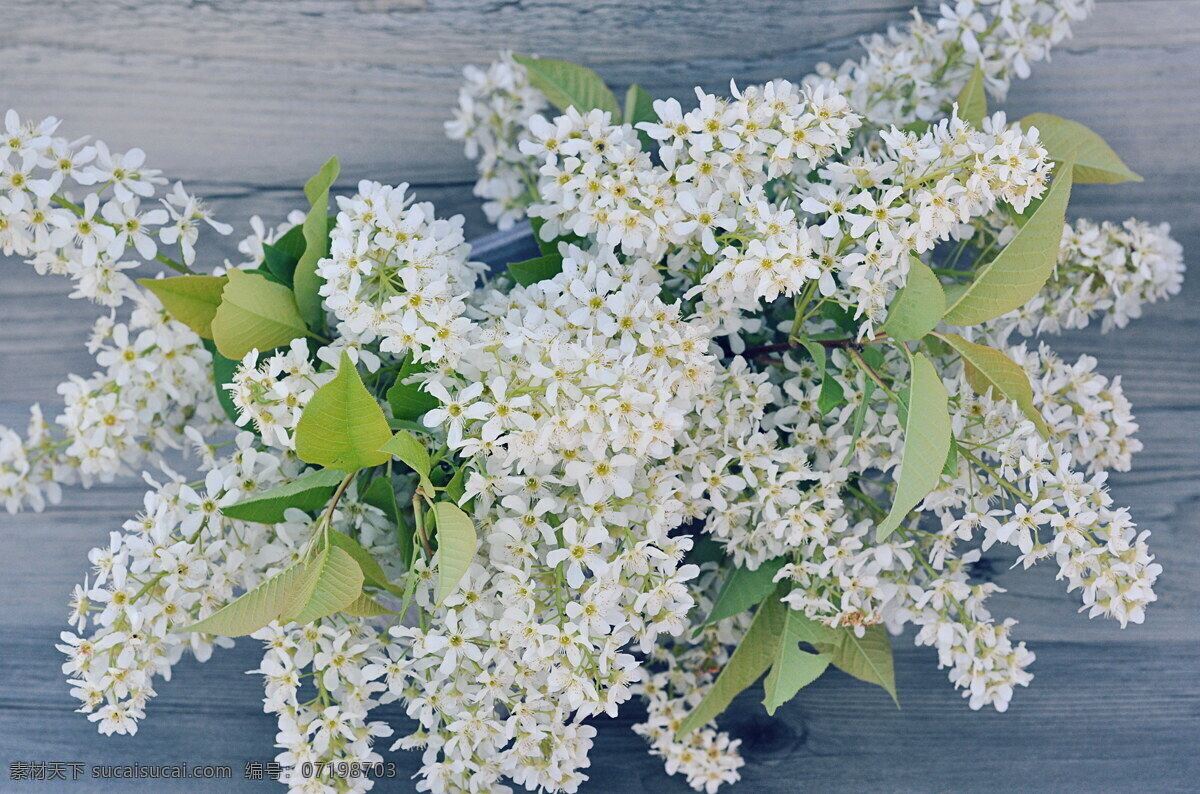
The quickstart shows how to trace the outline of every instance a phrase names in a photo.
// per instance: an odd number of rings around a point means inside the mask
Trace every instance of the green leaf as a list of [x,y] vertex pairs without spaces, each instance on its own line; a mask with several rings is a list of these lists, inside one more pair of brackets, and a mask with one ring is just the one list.
[[306,625],[343,609],[356,600],[362,591],[364,576],[357,562],[343,549],[335,545],[330,545],[322,550],[316,557],[306,563],[303,572],[288,594],[280,619]]
[[790,609],[771,594],[759,607],[747,632],[702,700],[684,719],[675,735],[679,739],[714,719],[729,705],[738,694],[749,687],[771,666],[775,659],[776,638],[782,633],[785,616],[784,611]]
[[877,529],[877,538],[881,541],[890,535],[910,511],[938,484],[950,444],[951,424],[947,406],[948,397],[940,377],[924,354],[913,355],[908,415],[905,419],[904,447],[896,492],[892,507]]
[[335,530],[330,530],[329,537],[331,544],[341,549],[351,556],[358,565],[363,575],[365,584],[391,592],[401,596],[403,591],[392,584],[383,568],[367,549],[362,546],[358,541],[346,534]]
[[938,335],[963,358],[966,381],[976,393],[986,396],[993,387],[999,394],[1016,403],[1024,415],[1034,423],[1043,438],[1049,438],[1050,431],[1041,413],[1034,404],[1032,388],[1026,371],[1000,350],[971,342],[956,334],[948,333]]
[[522,286],[528,286],[539,281],[550,279],[562,272],[563,257],[559,253],[553,252],[525,261],[508,264],[508,268],[515,281]]
[[395,382],[389,389],[386,396],[395,418],[404,421],[416,421],[428,411],[438,407],[439,401],[421,388],[421,383],[405,383],[405,381],[414,374],[425,370],[424,365],[413,364],[410,357],[401,367]]
[[[639,84],[632,84],[627,91],[625,99],[624,119],[625,123],[636,126],[640,122],[658,122],[658,116],[653,107],[653,99]],[[644,130],[638,129],[637,133],[643,150],[651,152],[656,149],[656,142]]]
[[809,353],[813,360],[817,370],[821,377],[821,385],[818,395],[817,406],[823,416],[834,408],[845,403],[845,395],[841,383],[831,374],[832,364],[824,347],[819,342],[807,339],[803,339],[800,343]]
[[229,518],[260,523],[277,523],[284,520],[284,514],[287,508],[296,508],[307,512],[319,509],[325,505],[345,476],[344,472],[331,469],[312,470],[286,484],[255,495],[250,498],[222,508],[221,512]]
[[943,466],[942,473],[945,478],[954,479],[958,473],[958,445],[952,434],[946,461]]
[[353,601],[341,610],[352,617],[371,617],[386,614],[396,614],[372,598],[364,593],[362,593]]
[[1057,260],[1064,229],[1065,213],[1071,190],[1073,165],[1068,161],[1058,167],[1058,171],[1041,204],[1016,235],[994,259],[981,268],[975,278],[951,302],[944,318],[950,324],[962,326],[974,325],[997,317],[1022,306],[1038,293],[1052,273]]
[[239,360],[252,350],[265,351],[290,343],[293,339],[307,335],[308,330],[298,309],[292,291],[257,274],[250,274],[235,268],[228,272],[228,281],[223,289],[222,300],[211,322],[212,336],[219,352],[228,359]]
[[814,633],[808,630],[807,624],[813,622],[797,611],[786,608],[781,632],[778,637],[770,670],[764,682],[764,705],[769,715],[773,715],[779,706],[791,700],[800,689],[812,683],[826,670],[833,656],[827,653],[815,654],[800,650],[799,642],[813,642]]
[[552,105],[563,111],[572,106],[581,112],[597,109],[610,112],[612,123],[620,124],[621,114],[616,98],[600,76],[585,67],[565,61],[514,55],[514,60],[525,67],[531,84],[543,93]]
[[393,485],[390,478],[386,473],[375,478],[361,496],[362,501],[384,512],[396,527],[399,554],[406,570],[411,567],[413,551],[413,529],[409,525],[399,507]]
[[559,251],[559,244],[564,242],[573,245],[580,246],[586,242],[586,238],[570,233],[562,234],[550,240],[542,239],[541,230],[546,222],[543,218],[530,217],[529,221],[534,234],[535,240],[542,254],[547,255],[557,255]]
[[464,462],[455,472],[445,487],[445,494],[456,504],[460,504],[465,494],[465,482],[467,471],[467,467]]
[[364,386],[347,353],[343,352],[336,376],[315,392],[303,412],[295,430],[296,454],[306,462],[330,468],[352,471],[386,463],[389,455],[379,450],[391,437],[391,432],[381,408]]
[[[223,384],[232,382],[240,362],[225,357],[220,354],[212,340],[201,338],[203,345],[212,357],[212,378],[217,399],[223,410],[230,420],[236,423],[239,417],[237,409],[228,390],[224,388]],[[250,432],[258,433],[254,425],[252,421],[244,427]]]
[[456,589],[462,578],[466,573],[474,557],[477,544],[476,530],[470,517],[457,506],[449,502],[438,502],[433,505],[433,514],[436,520],[438,551],[438,593],[437,602],[440,606]]
[[877,624],[867,628],[864,637],[858,638],[850,628],[837,629],[841,636],[836,643],[821,642],[813,643],[817,649],[830,655],[832,664],[848,674],[866,682],[876,684],[885,689],[899,706],[895,686],[893,660],[889,637],[885,628]]
[[897,341],[904,342],[922,338],[936,327],[946,309],[946,298],[939,279],[927,265],[915,257],[911,257],[907,283],[897,294],[888,310],[888,315],[881,330]]
[[987,116],[987,99],[984,84],[984,74],[980,63],[977,61],[971,76],[958,95],[957,100],[959,117],[978,129],[982,128],[983,119]]
[[1073,181],[1078,184],[1104,183],[1113,184],[1131,181],[1142,182],[1143,178],[1128,168],[1101,136],[1082,124],[1046,113],[1036,113],[1025,117],[1018,123],[1024,128],[1037,127],[1041,142],[1052,159],[1060,163],[1070,162],[1074,157]]
[[304,319],[310,327],[317,328],[323,324],[324,317],[319,292],[322,280],[316,273],[317,262],[329,254],[329,226],[327,221],[329,190],[340,171],[339,158],[333,157],[305,184],[305,193],[311,206],[302,227],[305,246],[303,253],[295,267],[294,280],[297,304]]
[[188,327],[203,338],[212,339],[212,323],[222,299],[222,293],[229,279],[224,276],[188,275],[158,279],[142,278],[137,282],[156,296],[170,316]]
[[732,568],[703,625],[711,624],[740,613],[759,603],[775,589],[774,577],[787,561],[787,557],[781,556],[764,562],[754,571],[740,566]]
[[435,491],[429,477],[432,464],[426,446],[406,430],[400,430],[379,447],[381,451],[397,458],[418,474],[422,486],[428,496],[432,497]]
[[288,595],[298,582],[307,566],[302,561],[293,564],[226,605],[201,621],[179,629],[181,631],[195,631],[229,637],[243,636],[254,632],[280,617],[285,607]]

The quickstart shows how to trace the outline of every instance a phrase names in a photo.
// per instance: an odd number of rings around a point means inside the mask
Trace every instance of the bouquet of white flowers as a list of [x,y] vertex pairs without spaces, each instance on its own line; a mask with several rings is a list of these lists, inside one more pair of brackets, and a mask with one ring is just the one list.
[[[399,700],[417,726],[393,745],[421,751],[420,791],[578,790],[596,730],[588,719],[640,697],[649,716],[635,727],[669,771],[710,792],[740,776],[739,742],[716,728],[722,709],[761,676],[770,714],[832,665],[895,696],[889,635],[912,625],[972,707],[1005,710],[1035,657],[985,602],[1000,588],[972,577],[972,565],[994,543],[1015,546],[1025,567],[1047,559],[1090,614],[1140,624],[1160,570],[1127,510],[1111,504],[1106,473],[1129,469],[1137,427],[1118,379],[1101,376],[1090,357],[1065,362],[1037,337],[1091,322],[1117,328],[1181,287],[1181,251],[1164,226],[1065,220],[1072,184],[1139,180],[1093,131],[1040,112],[1016,122],[986,108],[1090,10],[1091,0],[967,0],[865,42],[866,57],[804,78],[656,101],[634,84],[622,105],[594,72],[562,61],[507,55],[485,70],[471,69],[449,132],[477,162],[486,214],[503,229],[528,218],[541,254],[496,272],[472,260],[461,217],[444,219],[401,186],[364,181],[329,210],[336,158],[306,184],[308,207],[273,229],[254,218],[242,261],[196,272],[201,228],[231,232],[178,183],[153,204],[166,182],[141,153],[56,136],[58,121],[24,122],[9,110],[0,158],[0,248],[73,282],[73,295],[107,307],[88,343],[99,369],[60,386],[66,407],[51,424],[35,406],[27,435],[0,427],[0,495],[11,512],[58,499],[61,483],[107,481],[149,466],[144,509],[89,555],[94,572],[75,590],[61,646],[72,693],[102,733],[132,733],[185,650],[202,660],[244,634],[264,642],[261,673],[287,783],[300,791],[367,791],[391,726],[370,716],[375,706]],[[165,453],[189,447],[198,473],[177,474]],[[178,272],[132,280],[140,259]]]

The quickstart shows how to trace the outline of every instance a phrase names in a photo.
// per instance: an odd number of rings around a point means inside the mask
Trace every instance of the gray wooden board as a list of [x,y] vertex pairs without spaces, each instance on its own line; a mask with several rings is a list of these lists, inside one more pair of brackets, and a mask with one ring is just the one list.
[[[530,0],[511,3],[423,0],[161,3],[0,0],[0,106],[64,117],[69,134],[96,134],[118,147],[141,145],[155,165],[187,180],[241,230],[252,213],[275,221],[303,201],[298,186],[331,152],[343,156],[343,191],[361,177],[410,182],[445,213],[465,212],[472,236],[487,231],[469,190],[472,169],[440,131],[464,63],[485,63],[501,46],[586,61],[617,85],[639,80],[657,96],[683,95],[694,82],[719,91],[730,75],[744,81],[805,74],[816,62],[854,55],[856,37],[904,18],[904,0],[724,3],[615,0],[585,4]],[[752,690],[738,700],[723,724],[744,740],[746,791],[1191,791],[1200,776],[1200,579],[1189,566],[1200,565],[1200,399],[1200,288],[1189,282],[1183,294],[1118,333],[1078,332],[1050,341],[1063,356],[1096,355],[1103,373],[1122,375],[1146,444],[1132,472],[1113,476],[1114,497],[1131,507],[1166,569],[1146,625],[1127,629],[1081,617],[1049,569],[1010,570],[1008,557],[992,556],[991,576],[1009,591],[993,600],[997,612],[1021,620],[1017,633],[1038,655],[1032,688],[1019,691],[1008,714],[972,713],[937,668],[934,653],[897,639],[897,676],[903,708],[896,711],[879,691],[833,672],[767,720]],[[241,782],[242,764],[273,757],[273,720],[260,709],[256,643],[245,640],[203,665],[185,660],[154,702],[137,736],[106,739],[72,709],[53,644],[65,623],[67,594],[86,571],[86,552],[140,506],[141,487],[125,483],[68,493],[63,503],[42,513],[0,518],[0,761],[232,764],[235,783],[87,782],[70,785],[0,783],[0,790],[200,791],[272,786]],[[1200,250],[1200,143],[1200,1],[1104,2],[1029,80],[1015,86],[1007,106],[1015,116],[1041,109],[1082,121],[1100,131],[1146,179],[1145,184],[1078,188],[1071,212],[1099,219],[1167,220],[1188,251]],[[0,306],[0,423],[23,426],[27,404],[39,400],[53,414],[56,384],[69,372],[91,372],[82,341],[97,312],[21,263],[3,262]],[[590,791],[685,791],[627,728],[636,712],[601,721],[592,760]],[[411,790],[416,757],[398,753],[401,775],[380,790]],[[220,256],[232,254],[230,241],[219,241]]]

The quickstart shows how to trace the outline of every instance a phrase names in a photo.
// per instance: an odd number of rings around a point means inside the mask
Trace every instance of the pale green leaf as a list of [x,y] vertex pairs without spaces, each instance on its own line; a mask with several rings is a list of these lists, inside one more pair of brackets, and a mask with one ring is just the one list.
[[1052,273],[1058,256],[1064,228],[1065,212],[1071,191],[1073,164],[1069,161],[1057,167],[1054,179],[1041,204],[1015,236],[995,258],[980,269],[975,278],[957,296],[949,306],[944,319],[950,324],[962,326],[974,325],[997,317],[1022,306],[1038,293]]
[[370,617],[388,614],[395,614],[391,610],[384,606],[374,599],[364,593],[362,593],[353,601],[341,610],[352,617]]
[[749,629],[702,700],[685,718],[678,729],[676,736],[680,738],[703,726],[720,715],[739,693],[751,686],[771,665],[775,658],[776,638],[782,633],[787,606],[772,594],[764,601],[755,614]]
[[380,564],[367,549],[352,537],[336,530],[330,530],[329,535],[330,543],[346,552],[354,559],[362,572],[365,584],[374,587],[387,590],[398,595],[402,594],[401,590],[390,582],[386,573]]
[[1000,350],[971,342],[956,334],[946,333],[938,336],[960,354],[964,363],[966,380],[973,390],[984,396],[993,388],[1000,394],[1016,403],[1026,417],[1034,423],[1043,438],[1049,438],[1049,429],[1042,414],[1034,404],[1033,391],[1026,371]]
[[438,591],[437,604],[442,604],[449,596],[453,594],[462,578],[466,573],[474,557],[477,544],[476,530],[470,517],[457,506],[449,502],[438,502],[432,505],[437,527],[438,561]]
[[813,642],[813,634],[807,630],[806,623],[812,622],[799,612],[788,608],[785,612],[782,629],[778,637],[770,670],[764,682],[764,705],[769,715],[773,715],[778,707],[792,699],[800,689],[812,683],[824,672],[830,663],[832,656],[826,653],[815,654],[799,649],[799,642]]
[[736,565],[727,576],[708,616],[705,621],[705,625],[714,623],[742,612],[759,603],[775,588],[774,576],[788,560],[782,556],[765,561],[754,571]]
[[397,458],[418,474],[421,485],[427,495],[432,496],[435,490],[429,478],[432,464],[426,446],[406,430],[399,430],[380,447],[381,451]]
[[305,193],[310,203],[310,209],[303,224],[305,248],[296,266],[293,279],[297,302],[301,314],[308,325],[315,328],[320,326],[324,320],[319,289],[323,281],[316,272],[317,262],[329,254],[328,200],[330,188],[340,172],[340,165],[337,157],[333,157],[305,184]]
[[565,61],[514,55],[514,60],[525,67],[531,84],[543,93],[552,105],[563,111],[572,106],[581,112],[597,109],[610,112],[612,123],[621,123],[621,114],[616,98],[600,76],[585,67]]
[[280,619],[304,625],[343,609],[356,600],[362,591],[364,576],[357,562],[344,549],[331,544],[306,563],[302,574],[297,580],[288,595]]
[[830,655],[830,663],[848,674],[866,682],[879,685],[887,691],[898,705],[894,676],[893,660],[889,637],[885,628],[877,624],[867,628],[864,636],[859,639],[850,628],[839,629],[840,637],[836,643],[819,642],[814,644],[817,649]]
[[228,278],[224,276],[196,275],[183,276],[157,279],[139,278],[138,283],[156,296],[170,316],[188,327],[203,338],[212,339],[212,321],[222,300],[222,294]]
[[305,570],[305,562],[296,562],[199,622],[183,627],[180,631],[195,631],[229,637],[243,636],[254,632],[280,617],[285,607],[288,596]]
[[350,357],[343,352],[336,376],[314,393],[302,414],[295,432],[296,453],[304,461],[330,468],[352,471],[386,463],[389,456],[379,448],[391,438],[391,431],[381,408],[364,386]]
[[294,339],[307,335],[308,330],[298,309],[292,291],[259,275],[232,268],[227,275],[228,280],[223,290],[221,303],[211,322],[212,336],[219,352],[229,359],[240,360],[251,350],[266,351],[289,343]]
[[987,99],[984,84],[984,75],[981,65],[977,62],[971,76],[958,95],[957,100],[959,117],[978,129],[982,128],[983,119],[987,116]]
[[1025,117],[1018,123],[1024,128],[1037,127],[1042,144],[1052,159],[1058,162],[1067,162],[1074,158],[1073,181],[1078,184],[1102,183],[1113,184],[1131,181],[1140,182],[1144,179],[1128,168],[1101,136],[1082,124],[1046,113],[1036,113]]
[[877,536],[881,541],[891,534],[912,509],[938,484],[949,449],[951,426],[947,405],[947,393],[935,368],[923,354],[916,354],[912,359],[912,370],[909,394],[909,408],[905,422],[904,446],[894,501],[891,509],[878,527]]
[[331,469],[311,470],[290,482],[223,508],[221,512],[229,518],[260,523],[277,523],[284,520],[284,513],[289,507],[307,511],[317,510],[325,505],[335,489],[345,476],[344,472]]
[[888,309],[887,317],[881,330],[897,341],[904,342],[922,338],[936,327],[946,309],[946,297],[939,279],[927,265],[915,257],[911,257],[907,283],[898,293]]

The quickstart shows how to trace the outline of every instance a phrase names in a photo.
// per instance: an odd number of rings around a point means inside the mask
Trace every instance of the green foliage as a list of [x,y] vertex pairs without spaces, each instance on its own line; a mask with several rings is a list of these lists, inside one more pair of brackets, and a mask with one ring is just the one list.
[[420,383],[404,383],[413,374],[427,370],[425,365],[414,363],[410,354],[399,369],[395,383],[389,389],[386,396],[395,418],[404,421],[415,421],[428,411],[438,407],[440,401],[420,388]]
[[928,359],[922,353],[912,356],[912,369],[907,416],[905,420],[904,448],[894,501],[891,509],[878,527],[877,536],[881,541],[890,535],[907,515],[939,482],[950,444],[951,424],[947,406],[948,397],[939,375]]
[[[239,414],[230,394],[223,384],[232,382],[240,362],[233,360],[221,355],[212,340],[201,338],[202,344],[212,357],[212,378],[217,399],[228,418],[234,423],[238,422]],[[244,429],[258,433],[252,422],[246,425]]]
[[351,556],[358,565],[363,575],[364,584],[389,591],[396,595],[402,595],[402,590],[391,584],[385,571],[368,550],[352,537],[336,530],[329,530],[329,538],[331,545],[338,547]]
[[983,120],[987,115],[987,99],[984,84],[984,75],[981,65],[977,62],[971,76],[958,95],[957,100],[959,117],[978,129],[982,127]]
[[1040,140],[1051,158],[1060,163],[1074,161],[1073,181],[1078,184],[1100,183],[1113,184],[1131,181],[1140,182],[1144,179],[1127,167],[1101,136],[1082,124],[1046,113],[1036,113],[1025,117],[1018,123],[1024,128],[1036,127],[1040,134]]
[[316,272],[317,262],[329,254],[329,228],[327,219],[329,191],[340,171],[339,158],[333,157],[305,184],[305,193],[311,206],[302,227],[305,246],[294,272],[294,287],[300,312],[308,326],[315,329],[323,325],[324,318],[319,291],[322,281]]
[[1005,248],[992,260],[980,269],[974,280],[952,298],[944,318],[950,324],[962,326],[974,325],[997,317],[1022,306],[1037,294],[1053,272],[1057,259],[1063,234],[1066,207],[1070,196],[1072,180],[1072,164],[1069,160],[1058,168],[1053,182],[1040,205]]
[[867,628],[864,637],[858,638],[850,628],[837,629],[837,642],[813,642],[814,646],[823,653],[830,655],[830,663],[848,674],[866,682],[878,685],[885,689],[898,704],[894,678],[894,667],[890,642],[886,629],[881,625],[874,625]]
[[1025,370],[1015,363],[1002,351],[983,345],[970,342],[956,334],[946,333],[938,336],[960,354],[964,364],[966,381],[976,393],[986,396],[992,389],[1017,404],[1025,416],[1033,422],[1044,439],[1049,437],[1049,429],[1041,413],[1034,404],[1032,388]]
[[564,242],[569,244],[580,245],[586,242],[586,238],[571,234],[563,234],[549,240],[543,239],[541,232],[546,222],[543,218],[529,217],[529,221],[536,242],[542,254],[547,255],[556,255],[559,250],[559,244]]
[[284,514],[287,508],[296,508],[307,512],[319,509],[326,504],[336,488],[345,476],[344,472],[332,469],[322,469],[308,472],[289,483],[258,494],[222,509],[222,513],[229,518],[260,523],[276,523],[284,520]]
[[782,556],[765,561],[754,571],[740,566],[733,567],[726,578],[709,614],[706,619],[704,625],[711,624],[740,613],[759,603],[775,589],[774,577],[788,560]]
[[776,658],[775,649],[783,630],[784,612],[788,607],[780,602],[773,593],[762,603],[755,614],[749,629],[712,685],[701,702],[690,712],[680,725],[676,735],[680,738],[705,725],[722,713],[738,694],[749,687],[772,665]]
[[290,343],[293,339],[307,335],[308,330],[298,309],[292,291],[257,274],[248,273],[234,268],[229,271],[222,295],[222,300],[211,322],[212,337],[219,352],[228,359],[239,360],[252,350],[265,351]]
[[196,631],[210,634],[233,637],[246,635],[254,632],[280,617],[285,608],[288,595],[304,573],[306,564],[302,561],[293,564],[199,622],[183,627],[180,631]]
[[813,360],[817,370],[821,377],[821,384],[817,402],[818,409],[823,416],[836,407],[845,403],[844,389],[831,372],[832,365],[824,347],[818,342],[811,340],[802,340],[801,343],[809,353]]
[[[626,123],[636,126],[640,122],[658,122],[658,116],[653,107],[653,98],[639,84],[632,84],[626,92],[624,114]],[[655,151],[655,141],[643,130],[638,129],[637,132],[643,151]]]
[[430,480],[431,460],[425,445],[408,432],[404,430],[400,430],[379,447],[381,451],[397,458],[418,474],[422,488],[428,496],[432,497],[436,490]]
[[396,527],[399,554],[406,570],[411,568],[413,549],[413,530],[406,520],[399,506],[390,476],[384,474],[375,478],[362,494],[362,501],[384,512]]
[[545,95],[552,105],[562,111],[572,106],[582,112],[597,109],[608,111],[614,124],[621,123],[621,112],[615,97],[599,75],[585,67],[565,61],[514,55],[514,60],[526,68],[531,84]]
[[507,266],[513,278],[520,286],[528,286],[539,281],[550,279],[562,272],[563,257],[560,253],[554,252],[520,262],[511,263]]
[[770,670],[764,682],[764,705],[769,715],[773,715],[779,706],[789,701],[804,687],[816,680],[827,668],[832,658],[829,653],[814,654],[800,649],[799,642],[813,643],[822,634],[810,628],[815,622],[777,601],[783,610],[782,628],[777,638]]
[[321,550],[317,556],[306,563],[302,573],[288,592],[280,619],[284,621],[292,621],[304,625],[343,609],[356,600],[361,593],[364,580],[363,572],[350,554],[336,545],[330,545]]
[[364,386],[354,365],[347,354],[343,352],[336,376],[316,391],[303,411],[295,432],[296,454],[306,462],[330,468],[352,471],[386,463],[389,455],[379,450],[392,436],[381,408]]
[[345,614],[354,617],[371,617],[386,614],[396,614],[363,592],[356,599],[342,609]]
[[456,505],[449,502],[437,502],[432,506],[437,528],[438,558],[438,579],[437,602],[440,606],[452,594],[467,571],[474,557],[478,541],[473,521]]
[[886,320],[881,330],[897,341],[904,342],[922,338],[936,327],[945,311],[946,297],[939,280],[930,268],[917,258],[912,256],[907,281],[889,307]]
[[229,279],[225,276],[187,275],[160,279],[139,278],[138,283],[156,296],[170,316],[188,327],[203,338],[212,339],[212,323],[222,299],[222,293]]

